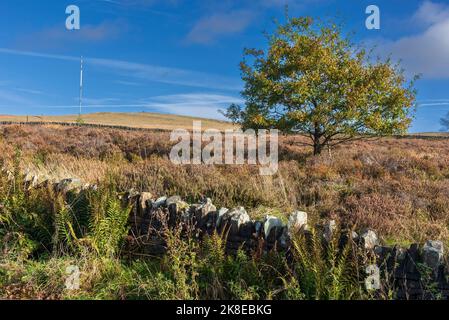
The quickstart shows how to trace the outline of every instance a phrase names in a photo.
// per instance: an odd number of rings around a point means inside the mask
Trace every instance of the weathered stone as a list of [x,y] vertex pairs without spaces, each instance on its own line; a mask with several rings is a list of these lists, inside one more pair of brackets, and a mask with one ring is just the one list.
[[190,218],[190,214],[186,217],[184,213],[190,211],[188,210],[189,206],[190,205],[183,201],[182,200],[180,196],[172,196],[165,201],[165,206],[167,207],[169,215],[168,216],[168,224],[170,228],[172,228],[179,224],[181,221],[186,222],[191,219]]
[[39,179],[37,175],[35,175],[27,174],[25,177],[25,181],[27,184],[29,189],[37,186],[39,182]]
[[242,225],[246,223],[250,222],[250,218],[246,211],[243,207],[239,207],[231,210],[223,214],[221,219],[220,226],[227,226],[229,229],[229,234],[234,235],[238,234],[241,226]]
[[128,190],[125,194],[126,200],[129,200],[134,198],[140,196],[140,193],[134,189],[132,188]]
[[376,234],[373,230],[367,229],[369,230],[364,231],[360,236],[360,240],[362,245],[365,249],[370,250],[374,249],[377,244],[378,246],[378,238]]
[[172,204],[177,204],[177,203],[182,201],[181,197],[177,195],[174,196],[170,197],[166,200],[165,206],[166,205],[168,207]]
[[306,212],[298,211],[294,211],[289,217],[288,222],[288,226],[289,232],[292,232],[296,230],[296,231],[306,226],[307,224],[308,217]]
[[261,236],[261,233],[263,229],[263,223],[260,221],[253,221],[254,225],[255,235],[257,238]]
[[328,220],[324,226],[324,232],[323,236],[326,242],[330,243],[332,239],[337,228],[337,225],[335,220]]
[[238,210],[234,211],[232,215],[231,216],[231,228],[236,229],[234,230],[238,231],[242,225],[247,223],[250,222],[250,218],[246,211],[243,207],[240,207]]
[[216,207],[213,204],[210,198],[206,198],[200,205],[200,206],[196,209],[201,211],[201,216],[205,216],[211,212],[213,212],[217,211]]
[[151,193],[147,192],[142,192],[139,197],[138,215],[143,216],[147,213],[148,208],[152,206],[151,201],[153,197]]
[[396,256],[397,261],[401,262],[402,261],[404,260],[406,256],[407,250],[401,247],[397,246],[395,246]]
[[274,216],[267,215],[265,219],[264,224],[264,229],[265,239],[266,239],[270,238],[270,234],[274,231],[280,235],[282,231],[280,231],[284,228],[284,224],[281,219]]
[[423,262],[430,268],[435,272],[439,269],[438,268],[443,262],[444,249],[443,244],[441,241],[427,241],[423,247]]
[[281,236],[279,238],[279,243],[282,249],[283,248],[287,248],[288,244],[288,240],[290,239],[289,234],[289,229],[285,227],[284,226]]
[[167,197],[163,196],[165,197],[161,197],[156,200],[153,204],[154,207],[157,208],[164,206],[166,206]]
[[374,252],[378,260],[384,260],[390,255],[391,255],[393,248],[389,247],[381,246],[376,246],[374,250]]
[[180,196],[174,196],[169,198],[168,198],[165,205],[169,210],[170,211],[171,210],[175,212],[175,214],[186,211],[190,206],[189,204],[182,200]]
[[223,217],[229,210],[228,208],[221,208],[218,212],[218,214],[216,222],[216,226],[219,227],[222,221]]
[[216,208],[212,203],[211,199],[207,198],[203,198],[201,202],[198,204],[191,206],[189,210],[194,218],[195,223],[197,228],[202,229],[206,228],[208,224],[212,223],[213,216],[214,216],[216,212]]
[[244,241],[251,239],[254,229],[254,222],[248,219],[244,223],[240,222],[239,229],[239,235],[244,239],[245,239]]
[[218,211],[213,211],[208,213],[206,221],[206,227],[209,234],[211,234],[216,228],[216,222],[218,219]]
[[58,183],[56,185],[56,190],[59,192],[66,192],[80,190],[80,189],[82,186],[82,184],[80,180],[78,179],[67,178],[62,180]]

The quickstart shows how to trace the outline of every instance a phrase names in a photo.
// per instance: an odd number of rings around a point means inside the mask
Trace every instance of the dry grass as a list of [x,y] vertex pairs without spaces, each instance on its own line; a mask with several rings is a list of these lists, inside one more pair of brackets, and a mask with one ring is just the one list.
[[[170,130],[179,129],[192,129],[192,120],[201,120],[203,129],[212,128],[222,130],[233,128],[233,125],[227,122],[196,117],[192,117],[175,115],[152,113],[110,113],[105,112],[101,113],[83,114],[81,119],[87,124],[96,124],[116,126],[124,126],[140,128]],[[79,115],[47,116],[20,116],[0,115],[0,121],[27,122],[25,121],[36,122],[59,122],[76,123]]]
[[318,222],[331,217],[351,226],[355,225],[359,228],[370,227],[378,231],[385,242],[421,242],[428,239],[440,239],[449,244],[449,188],[449,151],[446,140],[406,139],[387,138],[375,141],[355,142],[332,151],[332,157],[326,153],[318,157],[311,156],[310,150],[297,145],[297,137],[281,138],[279,173],[271,177],[259,177],[257,168],[253,166],[175,166],[169,160],[170,143],[166,132],[130,132],[110,129],[10,126],[2,126],[0,130],[2,159],[8,166],[17,145],[22,149],[22,169],[55,179],[77,177],[86,182],[95,183],[112,176],[122,191],[132,188],[160,195],[178,194],[190,201],[196,201],[202,194],[211,197],[218,206],[246,206],[253,215],[262,215],[266,212],[288,213],[295,208],[309,212],[312,220]]

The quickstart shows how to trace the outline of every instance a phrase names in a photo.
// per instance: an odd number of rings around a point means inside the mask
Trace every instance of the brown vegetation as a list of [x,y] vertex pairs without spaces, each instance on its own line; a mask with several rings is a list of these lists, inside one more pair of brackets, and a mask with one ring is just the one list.
[[355,225],[359,228],[370,227],[376,230],[385,242],[395,241],[405,243],[413,241],[421,242],[428,239],[442,240],[448,243],[449,207],[449,191],[447,187],[449,176],[449,151],[446,140],[408,139],[387,138],[375,141],[355,142],[343,146],[317,157],[311,156],[309,149],[296,145],[297,137],[281,138],[279,172],[271,177],[260,177],[255,166],[175,166],[167,159],[171,144],[167,133],[155,132],[131,132],[120,130],[49,126],[45,127],[13,126],[2,126],[0,130],[0,148],[5,166],[10,166],[17,146],[22,151],[22,170],[48,178],[80,178],[83,182],[95,183],[112,177],[123,192],[133,187],[139,191],[150,191],[154,194],[169,195],[177,194],[188,200],[196,201],[203,194],[213,199],[218,206],[244,205],[252,215],[262,215],[268,212],[288,213],[292,209],[300,209],[308,212],[312,220],[317,221],[331,217],[344,224]]

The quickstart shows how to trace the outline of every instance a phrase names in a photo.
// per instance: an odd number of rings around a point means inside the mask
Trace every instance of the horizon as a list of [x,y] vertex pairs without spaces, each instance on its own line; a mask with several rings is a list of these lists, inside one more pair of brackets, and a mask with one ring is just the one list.
[[[272,17],[283,21],[284,5],[288,3],[290,16],[310,16],[325,19],[337,13],[344,22],[346,32],[355,31],[355,42],[378,46],[376,52],[384,57],[391,53],[394,60],[400,60],[408,75],[420,73],[423,77],[415,84],[418,90],[416,115],[409,133],[441,131],[439,121],[449,110],[449,41],[443,41],[449,32],[449,5],[443,1],[421,1],[413,0],[399,6],[385,0],[375,1],[381,10],[381,30],[367,30],[365,26],[367,1],[348,0],[343,3],[333,0],[310,0],[300,1],[266,0],[256,3],[249,1],[211,1],[207,2],[174,0],[169,1],[121,0],[71,1],[36,3],[7,0],[2,2],[2,11],[9,18],[0,20],[0,63],[3,73],[0,79],[0,115],[68,115],[78,113],[78,100],[80,56],[84,57],[84,94],[83,113],[110,112],[144,112],[181,115],[221,120],[225,120],[217,110],[226,108],[230,104],[243,102],[240,92],[243,88],[238,63],[242,60],[244,47],[265,47],[263,31],[273,31]],[[71,4],[79,6],[81,13],[81,29],[76,31],[65,30],[65,8]]]

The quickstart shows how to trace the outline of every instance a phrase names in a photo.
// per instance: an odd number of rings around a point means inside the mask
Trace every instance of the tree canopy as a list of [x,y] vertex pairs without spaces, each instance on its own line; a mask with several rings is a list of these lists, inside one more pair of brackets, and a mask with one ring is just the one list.
[[286,24],[277,26],[277,30],[271,35],[267,35],[268,49],[246,49],[244,58],[240,67],[245,85],[242,95],[245,99],[245,106],[231,105],[224,114],[245,128],[276,128],[285,133],[298,133],[309,137],[307,144],[313,147],[315,154],[319,154],[326,145],[331,146],[366,136],[400,134],[406,132],[410,124],[414,108],[416,93],[413,86],[416,77],[408,82],[398,64],[393,64],[390,59],[373,61],[366,50],[351,43],[349,39],[342,35],[341,27],[335,24],[315,24],[312,18],[289,18]]

